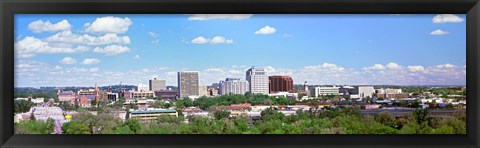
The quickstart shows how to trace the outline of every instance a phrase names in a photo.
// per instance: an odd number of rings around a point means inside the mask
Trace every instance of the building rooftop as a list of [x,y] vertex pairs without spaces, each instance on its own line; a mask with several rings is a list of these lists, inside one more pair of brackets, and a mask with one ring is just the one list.
[[176,110],[162,109],[156,109],[152,110],[135,110],[130,112],[133,114],[139,114],[154,113],[172,113],[177,112]]
[[64,91],[62,92],[61,92],[57,95],[72,95],[76,94],[72,91]]

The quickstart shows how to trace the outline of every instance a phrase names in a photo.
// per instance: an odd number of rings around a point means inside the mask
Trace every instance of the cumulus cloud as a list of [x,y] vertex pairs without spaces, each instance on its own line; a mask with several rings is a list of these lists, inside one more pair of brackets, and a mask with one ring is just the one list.
[[118,44],[130,44],[131,42],[130,38],[127,36],[119,36],[116,34],[112,33],[108,33],[97,37],[86,34],[82,35],[73,34],[71,31],[63,31],[46,38],[45,41],[52,42],[57,42],[74,44],[91,45],[97,45]]
[[59,63],[64,64],[75,64],[77,62],[76,59],[75,59],[71,57],[67,57],[63,58],[63,59],[59,61]]
[[53,44],[34,37],[28,36],[14,44],[14,48],[16,56],[20,58],[30,58],[36,55],[37,54],[41,54],[41,53],[45,54],[66,53],[78,53],[85,52],[91,50],[89,47],[85,46],[74,46],[67,44]]
[[89,65],[93,64],[97,64],[101,62],[99,59],[93,58],[88,58],[84,59],[81,63],[82,64]]
[[225,37],[221,36],[216,36],[210,39],[208,38],[206,38],[202,36],[199,36],[197,37],[193,39],[192,39],[191,43],[196,44],[208,44],[206,43],[215,44],[229,44],[233,43],[233,40],[231,39],[226,39]]
[[205,20],[220,19],[226,19],[235,20],[248,19],[254,15],[252,14],[193,14],[189,16],[188,20],[194,20],[201,21]]
[[425,72],[425,68],[422,66],[417,66],[419,65],[415,66],[407,66],[408,70],[415,72]]
[[107,56],[110,56],[120,54],[126,52],[128,52],[130,49],[129,48],[125,46],[115,45],[110,45],[108,46],[107,46],[103,48],[98,47],[93,50],[95,52],[99,53],[103,53]]
[[267,25],[267,26],[264,27],[255,32],[255,34],[259,34],[263,35],[272,34],[276,32],[276,29],[272,27]]
[[449,34],[449,32],[438,29],[433,31],[429,34],[432,35],[444,35]]
[[[301,68],[284,68],[268,66],[258,67],[259,68],[264,68],[269,71],[269,75],[287,75],[292,77],[296,85],[308,80],[308,84],[330,85],[334,84],[339,85],[385,85],[461,85],[466,83],[466,77],[464,65],[458,66],[451,64],[403,66],[397,64],[400,70],[395,69],[391,69],[385,66],[384,70],[369,71],[357,70],[350,68],[344,68],[332,63],[325,63],[317,65],[307,66]],[[22,86],[50,86],[54,85],[59,86],[93,86],[94,82],[98,81],[100,85],[118,84],[120,81],[124,84],[132,84],[145,83],[154,76],[167,80],[167,85],[177,85],[176,75],[178,71],[183,71],[183,69],[169,69],[161,67],[140,67],[128,70],[116,71],[100,70],[99,68],[63,67],[56,65],[51,66],[45,63],[32,61],[19,60],[15,64],[15,75],[19,77],[18,84]],[[209,85],[229,77],[245,79],[245,70],[239,66],[228,66],[224,67],[212,67],[204,69],[197,69],[200,74],[200,81],[201,85]],[[126,75],[130,79],[125,79]]]
[[383,70],[386,68],[381,64],[375,64],[373,65],[368,67],[364,67],[363,70]]
[[452,14],[441,14],[434,16],[432,20],[433,23],[454,23],[463,22],[464,20],[464,19],[456,15]]
[[64,20],[61,21],[54,24],[53,24],[49,21],[44,22],[46,21],[39,20],[32,22],[28,25],[28,29],[35,33],[50,32],[61,31],[70,30],[72,27],[72,25],[68,22],[69,21],[64,19]]
[[402,67],[396,63],[388,63],[386,66],[387,68],[392,69],[399,69]]
[[83,26],[85,27],[85,31],[91,33],[119,33],[117,34],[128,32],[129,28],[133,23],[130,18],[126,17],[124,18],[109,16],[105,16],[107,17],[96,18],[95,22],[89,23],[87,23]]

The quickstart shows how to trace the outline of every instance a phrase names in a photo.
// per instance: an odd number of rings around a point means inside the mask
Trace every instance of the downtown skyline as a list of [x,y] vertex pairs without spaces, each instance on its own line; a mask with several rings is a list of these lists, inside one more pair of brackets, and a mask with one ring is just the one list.
[[65,86],[91,86],[93,81],[102,85],[129,84],[136,85],[140,83],[147,84],[149,79],[157,78],[167,80],[167,85],[176,86],[176,73],[180,71],[199,71],[200,85],[208,85],[230,77],[245,79],[245,71],[252,66],[266,69],[270,75],[290,75],[296,85],[308,80],[308,84],[339,85],[343,84],[352,85],[466,85],[466,72],[465,15],[393,15],[387,14],[379,15],[232,15],[94,15],[15,15],[15,48],[16,56],[15,67],[16,87]]

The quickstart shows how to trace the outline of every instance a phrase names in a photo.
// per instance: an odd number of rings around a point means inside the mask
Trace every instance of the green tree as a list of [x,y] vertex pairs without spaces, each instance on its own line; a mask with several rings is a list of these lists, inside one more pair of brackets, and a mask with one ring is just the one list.
[[14,125],[14,128],[15,134],[49,134],[53,133],[54,129],[54,121],[53,119],[49,119],[46,121],[37,121],[35,120],[21,121],[18,123]]
[[416,109],[413,113],[414,116],[418,124],[420,124],[426,121],[427,121],[428,110],[424,109]]
[[215,119],[224,119],[229,117],[230,116],[230,112],[228,111],[222,110],[218,110],[220,111],[215,111],[214,114]]
[[88,125],[85,124],[77,121],[72,121],[63,124],[62,127],[63,132],[67,134],[92,134],[89,129]]

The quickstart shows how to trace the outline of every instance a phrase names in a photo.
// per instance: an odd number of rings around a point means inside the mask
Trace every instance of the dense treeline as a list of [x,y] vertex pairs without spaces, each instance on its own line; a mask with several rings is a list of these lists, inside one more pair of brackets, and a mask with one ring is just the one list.
[[295,99],[291,99],[284,97],[276,97],[260,94],[253,94],[247,93],[244,95],[236,94],[217,96],[219,97],[209,97],[203,96],[199,98],[194,101],[188,98],[181,99],[176,101],[176,107],[179,108],[183,108],[193,106],[198,106],[203,109],[207,110],[211,108],[209,107],[216,106],[227,106],[232,104],[249,103],[252,105],[262,104],[269,105],[291,105],[295,104],[296,100]]
[[19,101],[14,101],[14,112],[17,113],[21,113],[28,112],[33,105],[34,107],[34,103],[30,102],[31,101],[21,100],[17,100]]
[[[464,112],[448,117],[427,117],[428,110],[418,110],[401,118],[397,119],[386,113],[381,113],[374,116],[368,115],[361,115],[359,109],[355,107],[350,107],[342,110],[336,109],[328,109],[317,114],[314,114],[300,110],[294,115],[286,116],[274,109],[270,108],[261,112],[261,119],[257,121],[253,121],[249,118],[245,117],[240,117],[230,118],[227,111],[218,111],[213,113],[214,118],[196,117],[188,117],[188,123],[184,122],[184,116],[175,117],[173,116],[161,116],[151,122],[143,123],[133,119],[129,119],[123,122],[108,110],[104,110],[95,116],[87,112],[82,112],[74,116],[71,122],[65,123],[62,128],[65,134],[466,134],[466,117]],[[37,121],[23,121],[16,125],[16,133],[49,133],[38,129],[31,128],[34,124],[44,124]]]

